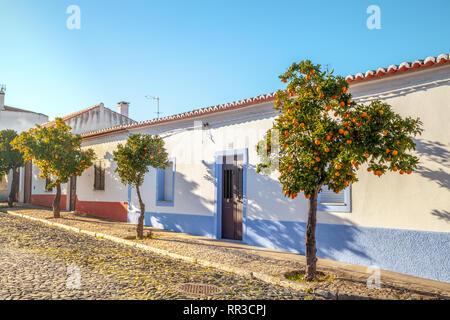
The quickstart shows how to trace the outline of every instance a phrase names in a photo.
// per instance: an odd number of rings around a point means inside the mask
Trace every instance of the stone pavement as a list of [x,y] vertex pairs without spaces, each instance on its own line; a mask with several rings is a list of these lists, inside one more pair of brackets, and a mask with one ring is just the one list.
[[[153,231],[156,239],[147,239],[135,242],[149,247],[192,258],[207,261],[211,261],[227,270],[235,268],[265,275],[274,279],[284,279],[284,273],[295,270],[302,270],[305,266],[305,258],[301,255],[282,251],[250,246],[237,242],[218,240],[176,232],[152,228],[145,228]],[[415,299],[444,298],[450,297],[450,284],[411,276],[388,271],[381,270],[381,278],[382,290],[369,289],[366,283],[368,276],[367,267],[338,262],[326,259],[318,259],[318,269],[335,275],[337,281],[329,281],[307,285],[316,290],[351,295],[357,295],[377,298],[398,299]],[[51,210],[45,208],[20,205],[8,211],[14,213],[14,212],[94,232],[112,235],[116,237],[133,239],[135,232],[135,225],[91,217],[65,211],[62,219],[53,219]]]
[[[0,212],[0,299],[284,299],[304,299],[307,295],[300,292],[268,284],[261,281],[165,257],[113,242],[78,233],[64,230]],[[202,295],[181,291],[181,285],[189,283],[211,285],[219,291],[211,295]]]

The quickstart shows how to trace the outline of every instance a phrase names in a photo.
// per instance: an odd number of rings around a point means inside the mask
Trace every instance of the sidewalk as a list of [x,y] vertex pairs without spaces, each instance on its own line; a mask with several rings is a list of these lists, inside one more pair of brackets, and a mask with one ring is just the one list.
[[450,299],[450,284],[383,270],[381,270],[381,289],[368,289],[366,282],[369,276],[366,266],[355,265],[324,259],[318,259],[318,270],[334,275],[335,279],[331,281],[325,281],[309,284],[285,280],[284,273],[296,270],[305,270],[305,256],[297,254],[247,245],[238,242],[218,240],[176,232],[146,227],[145,229],[153,231],[155,239],[134,240],[135,234],[135,225],[67,212],[62,212],[62,218],[54,220],[52,211],[46,208],[19,204],[13,208],[0,207],[3,211],[14,214],[20,214],[87,231],[94,235],[99,233],[121,239],[128,244],[137,245],[143,249],[148,249],[188,261],[218,268],[227,271],[253,276],[270,283],[302,290],[311,290],[320,295],[330,298],[339,298],[364,297],[387,299],[428,299],[439,298]]

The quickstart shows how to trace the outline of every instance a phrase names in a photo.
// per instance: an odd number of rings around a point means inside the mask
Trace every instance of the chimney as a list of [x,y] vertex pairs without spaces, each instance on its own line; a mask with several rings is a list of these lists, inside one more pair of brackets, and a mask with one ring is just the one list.
[[121,101],[122,102],[118,102],[118,113],[119,113],[127,117],[129,116],[129,102]]
[[5,108],[4,109],[4,104],[5,94],[6,86],[2,85],[0,87],[0,111],[4,110]]

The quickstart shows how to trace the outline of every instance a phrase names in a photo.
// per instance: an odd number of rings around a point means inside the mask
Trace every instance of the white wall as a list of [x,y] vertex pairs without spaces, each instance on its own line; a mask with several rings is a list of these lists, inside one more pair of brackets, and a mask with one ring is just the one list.
[[44,123],[48,121],[48,117],[46,115],[34,113],[26,112],[17,112],[7,111],[3,110],[5,111],[0,111],[0,130],[8,129],[12,129],[20,133],[29,129],[35,126],[35,124],[40,124]]
[[113,202],[128,202],[128,186],[122,184],[117,174],[113,173],[117,163],[113,161],[113,151],[116,150],[118,143],[125,143],[128,134],[118,134],[116,135],[110,135],[104,138],[90,139],[83,140],[82,147],[83,151],[90,148],[94,150],[96,156],[96,160],[102,160],[105,165],[105,190],[94,190],[94,166],[92,166],[85,171],[80,177],[77,177],[77,196],[79,201],[90,201]]
[[136,123],[133,120],[109,109],[104,107],[103,104],[99,104],[99,106],[70,119],[66,120],[66,124],[72,128],[71,132],[80,134],[83,133],[102,129],[118,125]]
[[11,178],[10,176],[12,176],[9,174],[7,175],[3,175],[1,180],[0,183],[0,201],[7,201],[7,200],[9,196],[9,186]]
[[[41,124],[48,121],[48,116],[41,114],[29,112],[18,112],[14,111],[0,110],[0,130],[9,129],[15,130],[19,134],[24,131],[26,131],[33,127],[37,124]],[[19,186],[19,202],[23,202],[23,171],[21,167],[20,171]],[[12,179],[9,179],[8,186],[3,185],[3,188],[7,188],[2,190],[2,183],[0,183],[0,200],[4,199],[5,194],[9,195],[10,186]]]
[[[32,184],[31,188],[32,192],[32,195],[51,195],[56,194],[56,188],[53,188],[52,191],[47,191],[45,188],[45,179],[41,179],[39,176],[40,172],[39,168],[33,164],[32,169]],[[67,189],[67,184],[61,184],[61,193],[62,195],[66,195]]]

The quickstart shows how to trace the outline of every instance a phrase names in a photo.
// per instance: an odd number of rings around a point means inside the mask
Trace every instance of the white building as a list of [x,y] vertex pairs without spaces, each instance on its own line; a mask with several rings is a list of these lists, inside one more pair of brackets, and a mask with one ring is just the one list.
[[[8,106],[5,105],[5,91],[3,87],[0,90],[0,130],[11,129],[19,133],[20,133],[29,129],[37,124],[41,124],[48,121],[48,116],[44,115],[44,114],[26,110]],[[11,186],[12,178],[12,173],[2,177],[0,175],[0,201],[4,201],[8,198]],[[22,202],[20,196],[23,192],[23,183],[19,183],[19,198]]]
[[[73,133],[80,134],[93,130],[100,130],[117,126],[121,127],[137,123],[128,117],[129,103],[123,101],[118,103],[118,113],[105,107],[103,103],[98,104],[61,118],[70,126]],[[51,207],[56,193],[56,189],[48,192],[45,188],[45,180],[39,179],[39,167],[27,165],[24,171],[24,184],[26,187],[22,189],[23,202]],[[73,211],[75,204],[75,198],[71,200],[67,194],[68,186],[65,184],[61,186],[62,192],[60,204],[62,208],[66,208]],[[54,120],[43,124],[42,126],[47,127],[53,126],[55,124]],[[77,180],[72,180],[74,184]]]
[[[118,143],[124,143],[128,136],[135,133],[158,134],[164,138],[172,166],[163,171],[152,169],[146,176],[141,192],[146,208],[145,225],[221,239],[232,239],[249,244],[301,253],[305,253],[304,244],[308,203],[302,196],[292,200],[284,197],[276,175],[266,176],[257,174],[255,169],[259,161],[255,148],[275,118],[274,93],[228,104],[200,109],[164,118],[89,132],[83,134],[83,147],[95,149],[98,159],[96,166],[88,169],[76,182],[75,211],[135,223],[140,212],[135,190],[122,184],[114,171],[116,164],[112,160],[112,154]],[[347,77],[354,99],[364,103],[378,98],[392,105],[394,110],[403,116],[420,117],[425,131],[416,141],[420,165],[417,171],[409,175],[387,174],[381,179],[376,178],[361,167],[357,177],[361,180],[335,197],[322,193],[319,199],[317,234],[318,257],[370,266],[375,265],[385,269],[437,280],[450,282],[450,126],[450,62],[448,54],[438,56]],[[42,193],[42,185],[33,185],[37,193]]]

